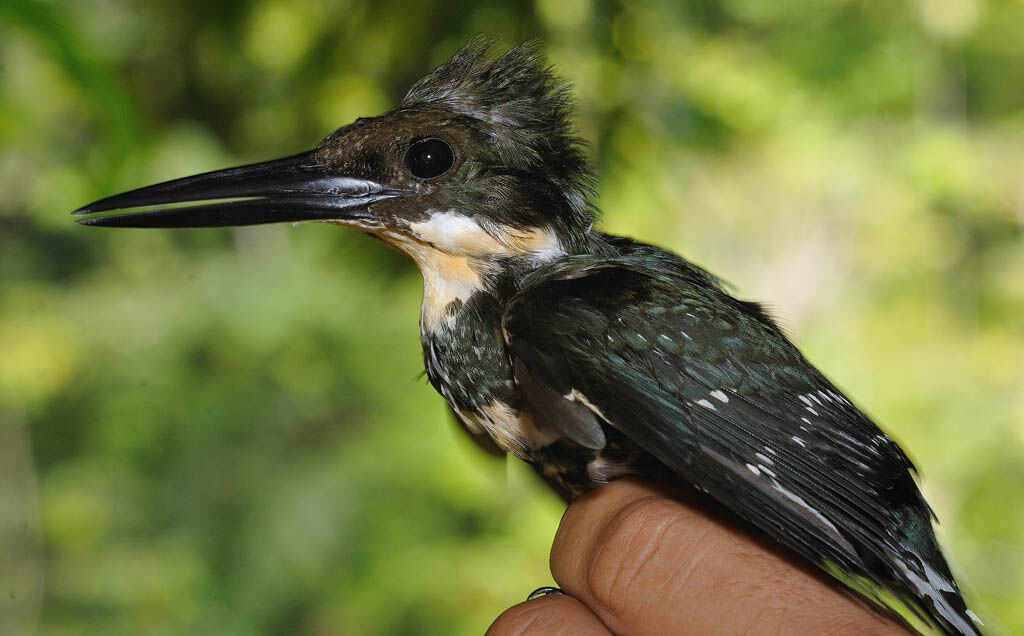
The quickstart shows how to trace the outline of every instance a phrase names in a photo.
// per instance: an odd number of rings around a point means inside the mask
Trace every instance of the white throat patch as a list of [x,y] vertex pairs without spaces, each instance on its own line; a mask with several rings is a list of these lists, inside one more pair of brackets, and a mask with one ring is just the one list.
[[535,259],[538,264],[566,253],[554,233],[547,229],[523,230],[511,228],[499,233],[500,239],[489,233],[474,218],[452,211],[432,211],[426,220],[410,224],[407,232],[386,230],[378,234],[387,242],[414,259],[424,279],[424,293],[421,314],[421,328],[424,332],[435,331],[449,323],[452,318],[447,312],[451,303],[458,301],[465,303],[473,294],[484,290],[484,277],[495,271],[496,266],[490,259],[494,257],[513,257],[518,256]]
[[533,256],[539,261],[545,261],[565,253],[554,232],[547,229],[521,229],[502,227],[498,231],[490,233],[473,218],[454,211],[431,211],[430,216],[424,221],[410,224],[409,228],[415,238],[428,243],[447,253],[481,257],[492,256]]

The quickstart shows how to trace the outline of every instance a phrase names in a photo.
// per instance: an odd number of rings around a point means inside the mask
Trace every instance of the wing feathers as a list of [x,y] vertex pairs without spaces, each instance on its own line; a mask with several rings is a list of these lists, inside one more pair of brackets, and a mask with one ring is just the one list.
[[[514,362],[514,372],[517,382],[524,397],[538,416],[536,425],[554,429],[563,436],[589,449],[602,449],[606,442],[603,430],[595,414],[582,403],[573,399],[571,387],[564,393],[560,393],[536,377],[521,357],[517,357]],[[536,363],[533,368],[541,368]]]
[[585,448],[600,448],[606,442],[600,423],[604,420],[683,478],[784,544],[826,569],[830,563],[849,576],[861,577],[930,609],[933,620],[949,625],[933,603],[938,592],[924,589],[905,572],[931,572],[930,558],[939,571],[948,571],[928,526],[925,539],[909,537],[906,519],[930,515],[911,477],[912,465],[901,450],[811,365],[756,306],[736,301],[714,286],[703,285],[675,260],[669,267],[629,258],[588,262],[586,257],[570,257],[533,277],[532,283],[511,302],[502,322],[515,374],[525,400],[548,425]]

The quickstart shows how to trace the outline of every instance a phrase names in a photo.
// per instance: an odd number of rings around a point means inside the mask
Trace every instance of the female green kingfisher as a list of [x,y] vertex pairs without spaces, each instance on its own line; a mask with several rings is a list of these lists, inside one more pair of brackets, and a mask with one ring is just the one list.
[[[714,276],[669,251],[594,230],[593,176],[571,124],[571,96],[530,43],[493,57],[490,43],[476,39],[412,87],[398,105],[380,116],[361,118],[329,135],[314,150],[282,159],[190,176],[106,198],[75,211],[81,224],[114,227],[198,227],[317,221],[355,228],[412,257],[422,273],[424,288],[420,326],[426,373],[466,430],[483,445],[528,461],[555,490],[568,499],[625,475],[688,485],[813,564],[840,577],[856,592],[896,618],[893,599],[949,634],[978,634],[977,619],[967,608],[933,533],[933,514],[913,479],[914,467],[904,452],[799,352],[758,304],[732,298]],[[193,205],[111,213],[128,209],[184,202]]]

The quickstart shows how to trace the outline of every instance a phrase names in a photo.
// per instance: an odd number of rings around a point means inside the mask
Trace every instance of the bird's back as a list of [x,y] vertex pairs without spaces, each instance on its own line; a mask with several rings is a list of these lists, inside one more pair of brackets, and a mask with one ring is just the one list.
[[621,476],[637,476],[687,483],[785,546],[824,568],[839,573],[862,594],[879,602],[878,588],[911,602],[935,622],[956,634],[976,631],[932,532],[932,514],[912,477],[913,466],[901,449],[799,353],[759,305],[732,298],[714,277],[674,254],[626,239],[596,234],[593,252],[556,259],[524,277],[520,291],[504,307],[501,330],[518,395],[517,410],[528,415],[542,445],[529,449],[528,457],[543,476],[566,492],[577,494]]

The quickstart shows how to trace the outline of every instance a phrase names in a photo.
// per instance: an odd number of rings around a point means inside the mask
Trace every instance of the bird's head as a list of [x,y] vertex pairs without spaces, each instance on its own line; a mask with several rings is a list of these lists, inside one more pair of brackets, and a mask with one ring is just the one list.
[[[450,278],[460,271],[463,277],[482,277],[510,262],[530,263],[583,249],[595,210],[589,203],[590,173],[578,139],[569,130],[571,105],[566,86],[557,80],[531,44],[521,45],[494,59],[488,41],[476,39],[414,85],[396,108],[378,116],[362,118],[335,131],[311,151],[278,160],[215,171],[162,183],[102,199],[75,212],[82,224],[113,227],[211,227],[315,220],[353,227],[373,235],[415,258],[424,274]],[[192,205],[152,209],[186,202]]]

